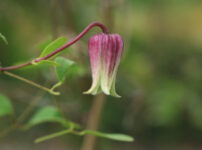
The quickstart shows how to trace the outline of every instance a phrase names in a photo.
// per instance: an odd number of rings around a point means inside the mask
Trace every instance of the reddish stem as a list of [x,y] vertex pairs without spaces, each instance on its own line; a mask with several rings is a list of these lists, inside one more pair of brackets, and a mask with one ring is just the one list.
[[70,46],[76,42],[80,39],[92,28],[96,26],[97,26],[101,28],[103,33],[107,33],[107,28],[102,24],[98,22],[93,22],[95,23],[92,23],[85,28],[80,34],[71,41],[63,46],[57,49],[51,53],[46,56],[41,58],[37,58],[33,60],[27,62],[23,64],[12,66],[0,68],[0,72],[6,71],[13,70],[25,67],[32,64],[34,62],[36,63],[41,61],[46,60],[60,52],[66,48]]

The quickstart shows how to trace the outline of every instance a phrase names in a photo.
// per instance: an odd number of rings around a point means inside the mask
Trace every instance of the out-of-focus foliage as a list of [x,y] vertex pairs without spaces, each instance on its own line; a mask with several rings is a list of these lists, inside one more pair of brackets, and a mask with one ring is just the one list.
[[52,42],[44,48],[44,49],[41,54],[39,58],[45,57],[46,56],[51,53],[55,50],[65,45],[67,41],[67,38],[65,37],[61,37]]
[[58,57],[55,59],[56,63],[60,64],[57,66],[56,65],[56,70],[58,78],[60,82],[64,83],[65,80],[67,76],[69,76],[71,74],[73,65],[74,65],[74,62],[68,59],[66,59],[62,57]]
[[49,122],[56,122],[61,124],[65,126],[68,126],[68,123],[63,118],[60,112],[57,108],[50,106],[46,106],[46,107],[39,109],[34,116],[31,117],[31,118],[25,126],[27,128],[31,128],[29,127],[35,126],[42,123]]
[[3,95],[1,93],[0,95],[0,116],[2,116],[7,115],[12,113],[13,111],[12,105],[9,99]]
[[[57,31],[54,30],[55,25],[52,20],[52,8],[49,0],[41,1],[14,0],[4,1],[0,2],[0,32],[9,40],[9,45],[5,45],[0,39],[0,61],[2,66],[7,66],[20,61],[29,60],[40,55],[39,45],[49,40],[55,31],[58,37],[65,36],[69,41],[79,33],[87,25],[93,21],[99,21],[104,22],[106,16],[110,17],[113,24],[109,32],[116,32],[123,36],[125,47],[123,57],[118,73],[116,87],[122,97],[119,101],[111,97],[107,97],[100,124],[100,130],[115,133],[126,133],[134,136],[136,141],[133,145],[112,143],[108,141],[100,141],[99,146],[103,149],[139,149],[201,149],[202,131],[202,36],[202,1],[196,0],[110,0],[110,15],[106,15],[107,12],[103,10],[107,4],[103,0],[98,1],[88,0],[84,1],[76,0],[69,0],[68,6],[62,0],[58,2],[58,8],[56,23]],[[85,126],[87,117],[92,101],[92,96],[83,95],[82,92],[89,88],[91,82],[89,58],[88,53],[88,38],[94,34],[100,32],[100,30],[94,29],[62,55],[75,62],[80,66],[82,71],[75,71],[77,76],[73,78],[69,78],[57,89],[61,92],[61,96],[57,98],[67,118]],[[11,99],[17,115],[21,113],[31,100],[40,97],[36,110],[40,109],[43,106],[55,104],[53,97],[46,94],[38,94],[37,89],[8,77],[0,75],[0,92]],[[35,69],[27,68],[15,72],[42,84],[54,85],[57,81],[57,75],[49,65],[42,68],[35,67]],[[37,137],[51,132],[60,127],[43,125],[23,135],[18,139],[19,143],[27,143]],[[72,141],[68,136],[61,138],[59,142],[55,140],[51,148],[58,149],[59,145],[61,150],[65,147],[73,147],[79,149],[76,145],[80,145],[80,140],[74,137]],[[6,143],[12,144],[23,149],[11,138],[19,133],[16,133],[6,136],[4,141],[0,139],[0,149],[5,149]],[[0,132],[11,123],[5,120],[5,117],[0,117]],[[44,149],[37,144],[37,149]],[[24,145],[25,149],[31,147]],[[55,36],[52,40],[57,39]]]
[[8,45],[8,42],[5,36],[0,33],[0,39],[2,39],[6,45],[7,43]]

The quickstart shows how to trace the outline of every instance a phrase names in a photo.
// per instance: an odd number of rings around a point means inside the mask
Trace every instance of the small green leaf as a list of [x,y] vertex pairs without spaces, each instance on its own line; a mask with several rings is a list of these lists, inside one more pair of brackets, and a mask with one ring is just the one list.
[[5,96],[0,94],[0,116],[2,116],[6,115],[11,114],[13,110],[12,105],[9,99]]
[[72,73],[71,72],[72,77],[75,77],[84,75],[85,71],[85,69],[81,66],[77,64],[73,66],[71,70],[73,71],[71,71]]
[[37,47],[39,51],[42,51],[43,50],[52,42],[51,37],[52,36],[48,37],[45,41],[43,41],[40,43],[39,44]]
[[46,65],[59,66],[59,64],[53,61],[48,60],[44,60],[36,63],[31,63],[34,65],[38,65],[42,64]]
[[48,140],[61,136],[71,133],[77,135],[82,136],[88,134],[94,135],[98,137],[105,138],[113,140],[121,141],[126,142],[132,142],[134,141],[133,137],[127,135],[121,134],[112,134],[97,132],[99,131],[85,130],[80,132],[74,131],[75,126],[74,124],[70,124],[69,128],[65,130],[60,131],[55,133],[50,134],[36,139],[35,142],[36,143],[42,142]]
[[134,141],[133,137],[127,135],[121,134],[113,134],[109,133],[111,134],[107,133],[104,133],[96,131],[89,130],[85,130],[81,132],[80,135],[91,134],[91,135],[95,135],[95,136],[109,139],[114,140],[126,142],[132,142]]
[[56,63],[61,64],[58,66],[56,66],[56,71],[59,81],[63,83],[65,81],[66,77],[66,76],[70,75],[73,69],[74,63],[74,62],[68,59],[61,57],[57,57],[55,60]]
[[61,37],[57,39],[49,44],[42,52],[39,58],[43,57],[49,54],[55,50],[66,44],[67,38],[65,37]]
[[64,126],[67,127],[69,126],[69,122],[64,119],[58,109],[52,106],[47,106],[43,108],[42,108],[35,113],[34,115],[25,126],[27,128],[29,128],[36,125],[47,122],[55,122],[59,123]]
[[8,42],[6,38],[3,34],[0,33],[0,37],[4,42],[4,43],[8,45]]

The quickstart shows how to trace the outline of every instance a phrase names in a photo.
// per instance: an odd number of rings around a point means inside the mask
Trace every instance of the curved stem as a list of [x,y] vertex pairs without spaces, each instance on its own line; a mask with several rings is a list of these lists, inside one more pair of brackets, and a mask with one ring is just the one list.
[[66,48],[77,42],[79,40],[92,28],[96,26],[101,28],[103,33],[107,33],[107,28],[102,24],[98,22],[93,22],[95,23],[92,23],[85,28],[80,34],[71,41],[63,46],[57,49],[51,53],[46,56],[41,58],[37,58],[33,60],[26,62],[26,63],[14,66],[4,67],[0,68],[0,72],[9,71],[9,70],[13,70],[25,67],[29,65],[32,65],[33,61],[35,63],[45,60],[46,60],[60,52]]
[[10,72],[4,71],[3,73],[11,77],[18,79],[31,85],[41,89],[53,95],[60,95],[60,93],[58,92],[56,92],[52,90],[41,85],[29,80],[19,76]]
[[70,126],[68,129],[62,131],[47,135],[48,136],[44,136],[39,138],[34,141],[36,143],[38,143],[51,139],[61,136],[63,136],[64,135],[72,132],[74,128],[74,125],[73,124],[71,125]]

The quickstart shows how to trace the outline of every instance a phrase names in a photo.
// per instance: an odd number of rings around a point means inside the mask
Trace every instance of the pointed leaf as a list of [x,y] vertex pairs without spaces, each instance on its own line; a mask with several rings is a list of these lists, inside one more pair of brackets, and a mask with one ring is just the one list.
[[0,95],[0,116],[2,116],[6,115],[11,114],[13,110],[12,105],[9,99],[5,96],[1,94]]
[[100,137],[109,139],[114,140],[126,142],[132,142],[134,141],[133,137],[126,135],[122,134],[118,134],[114,133],[113,134],[109,133],[104,133],[96,131],[88,130],[83,130],[85,131],[81,132],[81,135],[89,134],[94,135]]
[[33,65],[38,65],[42,64],[46,65],[59,66],[59,64],[53,61],[48,60],[45,60],[41,61],[37,63],[33,63]]
[[43,51],[52,41],[51,39],[53,38],[49,37],[47,39],[39,43],[39,46],[38,44],[37,48],[39,51]]
[[29,128],[36,125],[47,122],[55,122],[59,123],[64,126],[66,127],[69,126],[69,122],[64,119],[58,109],[52,106],[47,106],[43,108],[42,108],[35,113],[34,115],[25,126],[27,128]]
[[68,59],[61,57],[57,57],[55,60],[55,62],[59,64],[59,66],[56,66],[56,71],[58,78],[59,81],[63,83],[65,81],[66,77],[66,76],[70,75],[73,70],[74,62]]
[[57,39],[49,44],[42,52],[39,58],[43,57],[49,54],[55,50],[66,44],[67,38],[65,37],[61,37]]
[[8,45],[8,42],[6,38],[3,34],[0,33],[0,37],[4,42],[4,43]]

